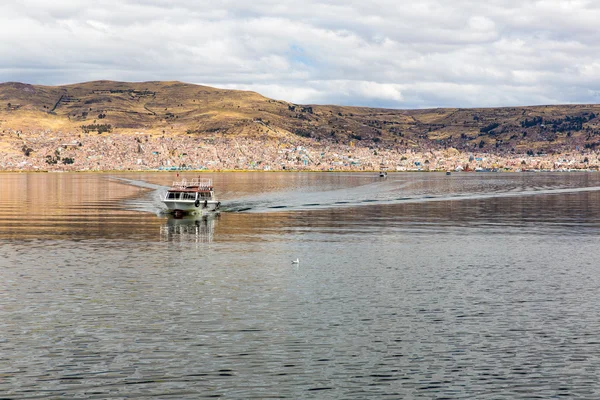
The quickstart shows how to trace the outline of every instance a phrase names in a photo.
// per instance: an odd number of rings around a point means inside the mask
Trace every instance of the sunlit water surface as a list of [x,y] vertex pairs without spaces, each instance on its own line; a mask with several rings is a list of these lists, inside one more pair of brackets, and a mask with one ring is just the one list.
[[165,215],[159,197],[175,177],[173,173],[87,174],[0,174],[0,398],[118,398],[345,399],[388,398],[461,399],[600,398],[600,255],[600,173],[548,174],[391,174],[384,180],[373,174],[244,173],[210,174],[224,209],[219,217],[172,219]]

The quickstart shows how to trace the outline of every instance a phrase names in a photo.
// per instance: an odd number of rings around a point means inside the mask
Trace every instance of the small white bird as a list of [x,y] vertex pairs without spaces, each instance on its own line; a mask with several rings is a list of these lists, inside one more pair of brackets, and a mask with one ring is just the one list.
[[297,259],[292,261],[292,264],[299,264],[299,260],[297,257]]

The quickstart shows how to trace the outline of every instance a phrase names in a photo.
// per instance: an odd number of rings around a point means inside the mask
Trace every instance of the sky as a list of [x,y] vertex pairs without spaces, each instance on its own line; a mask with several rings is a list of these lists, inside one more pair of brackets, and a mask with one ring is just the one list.
[[302,104],[333,104],[407,109],[445,107],[487,107],[600,102],[600,0],[371,0],[288,1],[284,0],[211,0],[1,0],[0,9],[0,82],[14,81],[34,84],[57,85],[97,80],[140,81],[174,80],[222,88],[252,90],[271,98]]

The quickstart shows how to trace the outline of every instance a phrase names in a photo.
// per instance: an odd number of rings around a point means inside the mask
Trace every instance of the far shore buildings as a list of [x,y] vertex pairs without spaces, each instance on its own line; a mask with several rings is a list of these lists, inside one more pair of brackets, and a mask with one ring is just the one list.
[[12,146],[9,150],[0,152],[0,171],[97,171],[120,170],[215,170],[306,171],[374,171],[384,168],[388,171],[518,171],[537,170],[558,171],[581,170],[598,170],[600,164],[598,152],[591,150],[536,155],[518,154],[501,155],[473,152],[462,152],[453,148],[425,150],[404,150],[382,147],[368,147],[313,141],[303,138],[293,141],[264,140],[238,137],[223,137],[199,138],[187,135],[152,135],[143,133],[124,135],[107,133],[103,134],[82,134],[77,137],[59,132],[43,131],[24,134],[16,131],[2,134]]

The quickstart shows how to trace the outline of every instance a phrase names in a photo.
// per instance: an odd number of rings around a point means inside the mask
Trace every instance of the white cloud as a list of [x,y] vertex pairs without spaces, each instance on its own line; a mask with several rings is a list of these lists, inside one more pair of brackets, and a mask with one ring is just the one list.
[[293,2],[286,0],[256,0],[252,2],[192,0],[140,0],[83,2],[71,0],[4,0],[0,5],[0,81],[19,81],[47,84],[71,83],[95,79],[134,80],[178,80],[229,88],[252,89],[267,96],[299,103],[319,103],[382,106],[402,108],[448,106],[490,106],[553,103],[596,102],[600,91],[600,32],[597,28],[600,12],[599,2],[578,0],[490,0],[485,2],[470,0],[423,0],[418,2],[338,0]]

